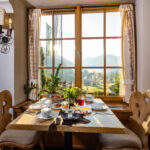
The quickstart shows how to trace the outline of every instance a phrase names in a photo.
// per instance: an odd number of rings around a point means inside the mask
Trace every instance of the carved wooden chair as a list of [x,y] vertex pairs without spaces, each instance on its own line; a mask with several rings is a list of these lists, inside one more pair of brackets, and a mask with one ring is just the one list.
[[106,150],[138,150],[136,149],[148,150],[148,133],[150,133],[148,130],[150,130],[150,91],[148,90],[147,92],[143,94],[139,92],[133,92],[130,97],[130,102],[129,106],[132,111],[133,114],[131,118],[130,117],[130,122],[131,123],[127,124],[127,130],[128,134],[99,134],[99,149]]
[[36,131],[29,130],[31,131],[25,130],[13,130],[11,129],[5,130],[5,128],[7,125],[7,124],[11,122],[11,118],[12,116],[9,112],[9,110],[12,106],[12,97],[9,91],[5,90],[6,91],[0,92],[0,149],[2,149],[6,147],[12,147],[10,148],[16,147],[20,149],[30,149],[32,148],[39,142],[41,149],[44,150],[44,149],[40,135],[40,134]]

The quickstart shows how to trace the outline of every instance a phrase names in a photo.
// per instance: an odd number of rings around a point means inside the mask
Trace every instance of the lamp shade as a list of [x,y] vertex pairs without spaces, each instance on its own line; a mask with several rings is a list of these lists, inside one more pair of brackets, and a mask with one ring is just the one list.
[[5,9],[1,8],[0,9],[0,25],[4,25],[4,21]]

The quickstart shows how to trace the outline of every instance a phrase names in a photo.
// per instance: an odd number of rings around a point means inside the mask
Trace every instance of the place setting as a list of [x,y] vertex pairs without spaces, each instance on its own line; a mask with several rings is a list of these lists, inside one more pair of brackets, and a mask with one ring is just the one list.
[[47,120],[54,119],[54,115],[52,111],[51,112],[51,108],[45,108],[41,109],[42,110],[38,113],[37,114],[37,118],[41,120]]
[[[55,120],[59,120],[60,116],[63,121],[63,124],[70,124],[83,123],[87,123],[91,122],[83,117],[92,113],[92,110],[90,106],[85,104],[85,100],[82,96],[82,98],[79,98],[74,104],[69,101],[64,101],[57,103],[53,103],[53,101],[51,99],[45,98],[40,99],[37,103],[30,105],[28,111],[27,109],[26,113],[36,113],[37,118],[39,121],[50,120],[55,118]],[[60,114],[56,115],[56,112],[58,113]]]
[[[45,121],[54,119],[56,125],[57,124],[63,124],[70,125],[74,124],[81,123],[85,124],[90,122],[90,120],[86,119],[87,117],[85,116],[108,113],[107,111],[108,107],[102,102],[101,101],[97,102],[95,101],[94,96],[90,94],[86,94],[82,95],[81,90],[80,88],[74,87],[73,86],[70,88],[65,90],[63,94],[64,94],[63,100],[62,101],[62,96],[57,95],[53,95],[53,99],[52,96],[47,98],[46,97],[42,98],[37,102],[29,106],[29,109],[25,112],[32,114],[32,113],[36,113],[36,116],[39,121]],[[60,99],[61,97],[61,101]]]

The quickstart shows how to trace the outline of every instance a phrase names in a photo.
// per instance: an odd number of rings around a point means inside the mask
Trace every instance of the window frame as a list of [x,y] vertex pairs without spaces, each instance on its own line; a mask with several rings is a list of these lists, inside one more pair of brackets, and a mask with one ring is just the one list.
[[[75,67],[61,67],[61,69],[75,69],[75,86],[82,87],[82,69],[100,69],[100,68],[104,69],[104,96],[94,96],[97,98],[102,98],[103,100],[116,101],[114,100],[121,101],[122,101],[123,97],[121,96],[107,96],[106,93],[106,69],[122,69],[124,73],[123,62],[123,47],[121,47],[122,59],[122,66],[106,66],[106,39],[121,39],[121,42],[123,37],[121,36],[116,37],[118,36],[107,37],[106,34],[106,12],[119,12],[119,6],[103,7],[87,7],[81,6],[77,5],[79,6],[70,9],[68,8],[69,9],[58,8],[50,10],[42,10],[42,15],[52,15],[52,38],[48,39],[40,39],[39,37],[39,42],[42,41],[52,40],[52,67],[44,67],[40,66],[37,68],[42,69],[52,69],[52,73],[54,74],[54,69],[58,68],[54,66],[54,53],[55,55],[54,48],[54,44],[55,40],[75,40]],[[104,66],[100,67],[82,67],[82,39],[103,39],[104,43]],[[85,12],[92,12],[90,11],[99,12],[103,12],[104,14],[104,33],[103,37],[82,37],[82,13]],[[64,14],[68,13],[69,14],[74,13],[75,15],[75,37],[73,38],[54,38],[54,15],[55,13],[59,13]]]

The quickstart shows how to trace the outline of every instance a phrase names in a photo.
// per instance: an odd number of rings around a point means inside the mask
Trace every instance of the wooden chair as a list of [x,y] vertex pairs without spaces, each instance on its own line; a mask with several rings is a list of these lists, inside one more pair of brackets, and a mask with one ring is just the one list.
[[99,149],[106,150],[138,150],[136,149],[148,150],[148,132],[150,133],[148,130],[150,129],[150,90],[147,91],[147,92],[143,94],[139,92],[133,92],[130,97],[130,102],[129,106],[131,110],[133,113],[132,117],[130,118],[130,122],[127,126],[127,130],[128,134],[99,134]]
[[44,150],[44,149],[40,135],[37,131],[35,131],[29,130],[31,131],[25,130],[13,130],[11,129],[5,130],[5,128],[7,125],[7,124],[11,122],[12,115],[9,112],[9,108],[13,107],[12,106],[12,97],[9,91],[5,90],[6,91],[0,92],[0,149],[3,149],[5,147],[12,147],[10,148],[16,147],[20,149],[30,149],[36,145],[39,142],[41,149]]

